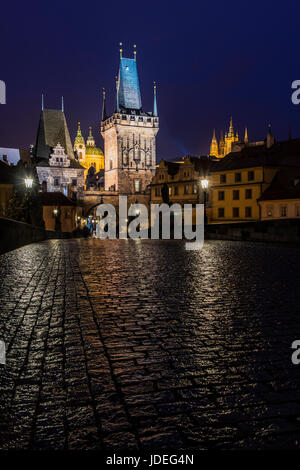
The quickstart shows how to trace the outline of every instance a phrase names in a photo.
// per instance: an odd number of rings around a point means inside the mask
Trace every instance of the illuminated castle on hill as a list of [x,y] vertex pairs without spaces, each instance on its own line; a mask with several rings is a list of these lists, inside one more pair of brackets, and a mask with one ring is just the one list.
[[[219,144],[216,137],[215,130],[213,131],[213,135],[210,147],[210,156],[214,156],[218,158],[222,158],[226,155],[232,151],[233,144],[240,142],[238,132],[235,133],[231,116],[229,130],[224,137],[222,131],[221,134]],[[244,139],[242,142],[246,144],[248,143],[248,137],[247,128],[245,128],[245,134]]]

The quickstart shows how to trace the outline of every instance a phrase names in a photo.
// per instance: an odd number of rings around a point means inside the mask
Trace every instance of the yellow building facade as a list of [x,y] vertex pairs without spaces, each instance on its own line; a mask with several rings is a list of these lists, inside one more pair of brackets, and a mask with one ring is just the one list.
[[92,134],[92,127],[89,128],[89,135],[85,143],[84,137],[83,137],[79,121],[78,125],[77,134],[74,143],[74,150],[77,153],[79,162],[85,169],[84,178],[86,178],[88,171],[91,167],[95,167],[95,171],[97,174],[100,170],[104,170],[104,155],[101,149],[96,147],[95,140]]
[[258,200],[269,185],[276,174],[277,168],[258,166],[250,166],[247,168],[237,168],[233,170],[224,170],[212,172],[210,176],[210,189],[211,223],[222,222],[232,222],[255,221],[260,220],[260,209]]

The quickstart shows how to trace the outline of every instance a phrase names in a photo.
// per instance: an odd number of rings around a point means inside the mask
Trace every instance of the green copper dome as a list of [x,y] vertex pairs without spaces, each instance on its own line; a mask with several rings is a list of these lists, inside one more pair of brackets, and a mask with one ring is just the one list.
[[102,156],[104,155],[101,149],[98,148],[94,146],[87,146],[86,148],[85,155],[93,155]]

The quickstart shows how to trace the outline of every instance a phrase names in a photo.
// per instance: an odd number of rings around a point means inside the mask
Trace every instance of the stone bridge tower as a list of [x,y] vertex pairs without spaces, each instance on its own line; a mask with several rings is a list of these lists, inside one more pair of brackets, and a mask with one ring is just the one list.
[[143,112],[140,91],[135,48],[133,58],[122,57],[122,45],[121,43],[119,72],[116,82],[116,101],[115,112],[109,117],[106,112],[105,99],[105,90],[103,94],[103,105],[101,131],[104,141],[105,169],[105,191],[115,191],[119,194],[126,195],[134,195],[136,199],[140,201],[139,195],[144,194],[147,187],[150,183],[155,172],[156,160],[156,135],[159,129],[159,119],[157,114],[156,87],[154,83],[154,101],[153,112]]

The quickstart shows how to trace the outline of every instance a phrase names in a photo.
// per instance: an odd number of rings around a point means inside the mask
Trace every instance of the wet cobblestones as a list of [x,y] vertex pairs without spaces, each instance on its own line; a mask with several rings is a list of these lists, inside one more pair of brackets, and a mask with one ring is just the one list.
[[0,305],[0,339],[5,339],[7,350],[7,365],[0,367],[0,449],[85,449],[111,451],[130,451],[173,449],[185,451],[204,449],[241,449],[300,448],[300,368],[291,363],[291,343],[300,337],[300,250],[293,247],[233,242],[208,241],[200,252],[185,251],[183,241],[143,241],[53,240],[27,246],[1,256]]

